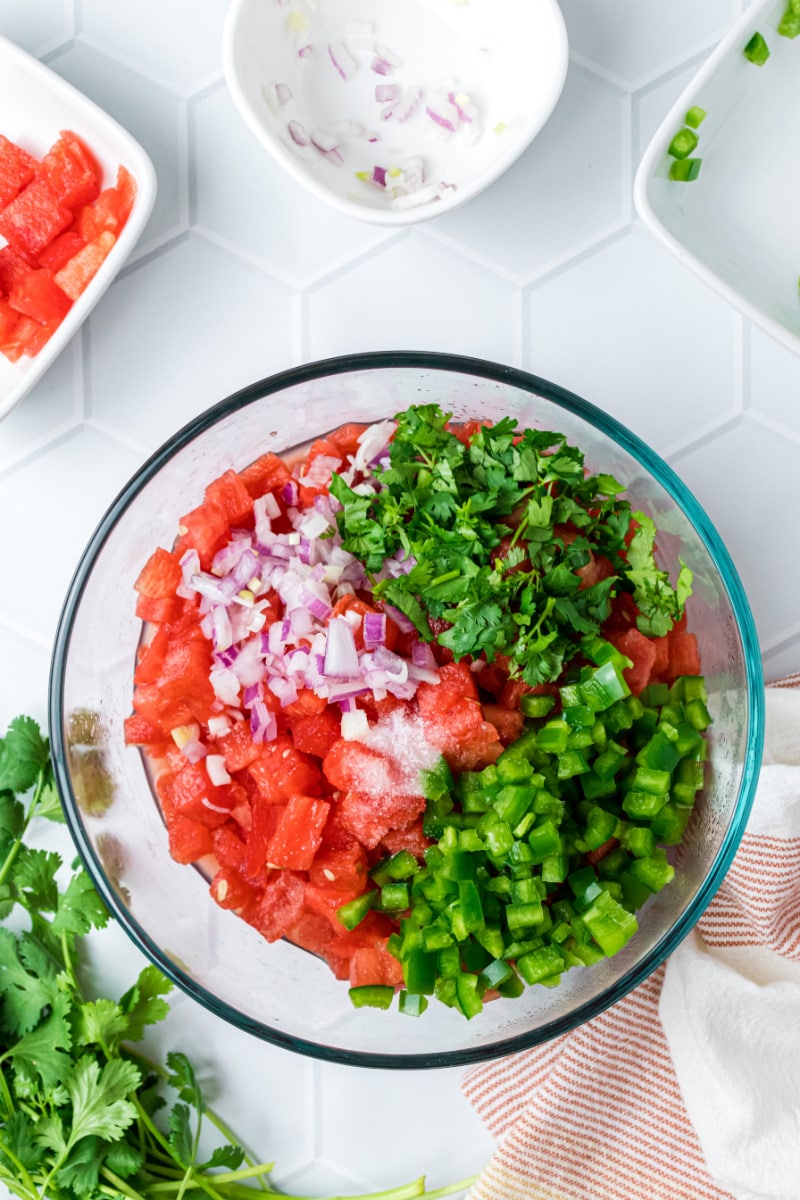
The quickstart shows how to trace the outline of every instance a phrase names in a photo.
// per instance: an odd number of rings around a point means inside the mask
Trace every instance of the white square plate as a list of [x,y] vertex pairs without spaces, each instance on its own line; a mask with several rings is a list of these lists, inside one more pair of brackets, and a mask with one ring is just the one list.
[[[800,194],[800,38],[789,40],[776,31],[786,7],[786,0],[763,0],[751,7],[704,65],[667,116],[644,155],[635,182],[635,204],[646,226],[663,240],[697,274],[787,347],[800,354],[800,225],[798,201]],[[683,126],[686,111],[696,104],[707,111],[694,155],[703,159],[699,176],[693,183],[670,180],[668,147],[674,134]],[[771,52],[768,60],[761,68],[747,60],[742,50],[756,31],[761,32]]]
[[6,415],[41,377],[90,312],[130,254],[152,210],[156,191],[155,171],[148,157],[132,136],[100,108],[48,68],[4,38],[0,37],[0,133],[40,159],[57,139],[61,130],[71,130],[84,140],[103,171],[102,187],[113,186],[120,163],[128,169],[137,184],[136,198],[126,224],[103,264],[44,347],[32,358],[24,356],[14,365],[0,355],[0,418]]

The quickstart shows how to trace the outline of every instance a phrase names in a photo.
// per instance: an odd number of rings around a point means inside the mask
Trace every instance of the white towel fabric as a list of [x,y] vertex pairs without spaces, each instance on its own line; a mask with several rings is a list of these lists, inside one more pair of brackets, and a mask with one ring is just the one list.
[[741,846],[721,892],[699,926],[684,941],[667,964],[660,1000],[660,1015],[687,1112],[695,1128],[712,1178],[738,1200],[799,1200],[800,1191],[800,688],[768,688],[765,756],[753,811]]
[[470,1070],[462,1088],[501,1143],[469,1196],[477,1200],[800,1200],[800,675],[767,690],[766,752],[752,815],[734,862],[706,914],[664,967],[614,1007],[578,1029],[542,1047]]

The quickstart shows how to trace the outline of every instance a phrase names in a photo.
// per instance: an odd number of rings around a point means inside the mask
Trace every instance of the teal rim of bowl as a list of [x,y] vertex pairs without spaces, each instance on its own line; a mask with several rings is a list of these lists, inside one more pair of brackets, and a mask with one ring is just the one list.
[[[55,638],[49,689],[49,723],[55,773],[68,828],[93,883],[105,904],[140,951],[187,994],[211,1012],[248,1033],[286,1049],[326,1061],[380,1069],[418,1069],[470,1065],[533,1048],[568,1032],[611,1007],[651,975],[682,941],[704,913],[723,880],[738,847],[752,807],[762,756],[764,729],[764,683],[759,644],[749,603],[731,557],[706,512],[675,472],[627,427],[576,394],[530,373],[482,359],[431,352],[391,351],[358,353],[320,360],[272,375],[230,395],[183,426],[142,465],[112,503],[86,546],[66,595]],[[643,958],[603,992],[567,1014],[528,1033],[459,1050],[405,1055],[345,1050],[296,1037],[247,1017],[206,990],[170,960],[120,902],[85,831],[70,782],[63,731],[63,681],[74,617],[95,561],[118,519],[148,482],[180,449],[225,417],[257,400],[295,385],[335,375],[389,368],[426,369],[511,385],[565,409],[608,436],[653,476],[683,511],[707,549],[729,597],[742,645],[745,665],[748,715],[747,748],[733,816],[709,871],[683,913]]]

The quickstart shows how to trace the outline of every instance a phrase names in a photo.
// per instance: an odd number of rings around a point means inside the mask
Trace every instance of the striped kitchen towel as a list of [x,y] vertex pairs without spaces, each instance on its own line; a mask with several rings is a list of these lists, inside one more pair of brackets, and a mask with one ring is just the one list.
[[768,689],[765,755],[752,815],[734,862],[706,914],[665,965],[626,998],[584,1026],[540,1048],[472,1069],[464,1078],[463,1090],[499,1141],[498,1149],[469,1194],[474,1200],[800,1200],[800,685],[800,675]]

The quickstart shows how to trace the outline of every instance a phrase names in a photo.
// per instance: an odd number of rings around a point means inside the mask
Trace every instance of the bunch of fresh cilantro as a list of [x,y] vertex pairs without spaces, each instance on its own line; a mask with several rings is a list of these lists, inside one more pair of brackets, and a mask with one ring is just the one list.
[[[624,487],[610,475],[586,473],[583,453],[559,433],[527,429],[520,432],[511,418],[477,428],[467,445],[448,426],[451,417],[434,404],[414,406],[396,415],[397,429],[389,448],[389,466],[374,470],[374,488],[362,483],[355,490],[334,474],[329,488],[342,507],[336,518],[345,548],[361,560],[372,577],[373,594],[406,615],[426,642],[435,638],[457,658],[508,656],[512,673],[532,686],[557,679],[586,636],[598,633],[610,614],[612,597],[619,591],[630,593],[639,611],[638,628],[649,636],[664,636],[680,616],[691,589],[691,571],[682,563],[675,589],[654,560],[654,523],[619,496]],[[586,587],[578,573],[599,555],[608,560],[612,574]],[[411,570],[386,572],[386,563],[393,558]]]
[[[147,1026],[162,1020],[170,1008],[164,998],[172,986],[153,965],[143,969],[134,985],[119,1000],[87,996],[78,971],[80,938],[105,926],[110,918],[86,873],[74,864],[65,882],[59,854],[30,846],[25,839],[34,818],[62,821],[47,741],[31,717],[18,717],[0,741],[0,1184],[24,1200],[178,1200],[204,1194],[212,1200],[240,1200],[283,1195],[268,1185],[271,1163],[254,1163],[223,1122],[205,1103],[190,1061],[183,1053],[169,1052],[164,1066],[149,1062],[130,1045],[140,1041]],[[471,1181],[428,1193],[423,1179],[373,1196],[385,1200],[450,1195]],[[222,1144],[201,1159],[201,1133],[207,1119],[222,1136]]]

